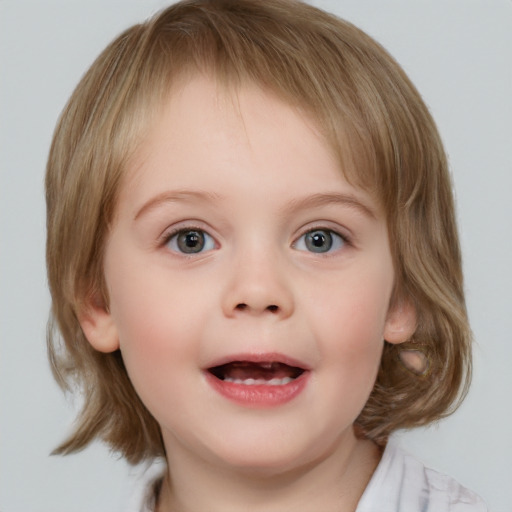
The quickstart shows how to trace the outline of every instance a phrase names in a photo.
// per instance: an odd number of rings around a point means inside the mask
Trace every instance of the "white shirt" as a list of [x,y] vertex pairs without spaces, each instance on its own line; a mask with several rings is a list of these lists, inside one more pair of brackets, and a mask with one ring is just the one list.
[[392,440],[387,446],[380,462],[360,500],[356,512],[487,512],[488,508],[478,495],[462,486],[452,478],[426,467],[418,460],[398,447]]
[[[450,477],[427,468],[419,461],[391,441],[386,447],[381,460],[359,502],[356,512],[488,512],[488,508],[479,496],[461,485]],[[155,464],[145,471],[135,488],[127,507],[123,507],[122,512],[154,512],[155,504],[155,485],[162,477],[163,470],[161,464]]]

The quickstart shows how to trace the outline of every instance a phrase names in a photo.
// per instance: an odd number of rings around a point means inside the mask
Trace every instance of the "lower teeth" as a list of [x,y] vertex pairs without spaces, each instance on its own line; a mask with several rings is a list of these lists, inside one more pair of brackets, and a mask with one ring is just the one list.
[[226,382],[251,386],[252,385],[263,385],[278,386],[287,384],[293,380],[293,379],[289,377],[281,378],[274,378],[269,380],[261,379],[254,379],[250,378],[246,379],[235,379],[227,377],[223,380]]

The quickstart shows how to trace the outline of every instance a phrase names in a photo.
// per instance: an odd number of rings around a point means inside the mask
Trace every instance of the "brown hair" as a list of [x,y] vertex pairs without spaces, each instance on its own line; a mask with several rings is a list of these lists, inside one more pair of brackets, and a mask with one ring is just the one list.
[[[451,413],[467,391],[471,370],[471,341],[464,301],[460,253],[447,160],[435,125],[422,99],[401,68],[380,45],[353,25],[306,4],[290,0],[191,0],[172,5],[145,23],[128,29],[107,47],[81,80],[62,114],[54,136],[47,168],[47,267],[53,304],[48,336],[51,365],[59,384],[66,390],[82,389],[84,403],[73,435],[55,451],[64,454],[83,448],[96,437],[102,439],[132,462],[165,454],[158,424],[139,399],[127,375],[120,352],[106,354],[95,351],[84,336],[76,316],[91,295],[100,292],[108,305],[103,276],[103,251],[124,170],[153,114],[175,81],[190,72],[208,72],[227,85],[252,81],[314,117],[339,157],[346,178],[376,195],[386,212],[396,276],[395,300],[406,299],[415,306],[419,324],[413,340],[399,346],[385,343],[381,366],[372,394],[356,422],[358,433],[383,444],[392,431],[426,424]],[[427,372],[414,373],[401,362],[400,350],[418,350],[429,360]]]

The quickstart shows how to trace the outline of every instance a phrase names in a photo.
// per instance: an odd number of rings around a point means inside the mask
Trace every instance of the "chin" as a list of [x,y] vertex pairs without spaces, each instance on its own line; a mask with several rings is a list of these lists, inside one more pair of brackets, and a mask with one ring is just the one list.
[[280,436],[266,436],[266,439],[258,439],[252,438],[252,443],[248,435],[239,443],[233,442],[216,451],[215,458],[227,469],[231,469],[242,475],[259,478],[273,477],[280,475],[288,474],[306,467],[324,458],[333,451],[331,446],[327,446],[323,443],[300,440],[287,439]]

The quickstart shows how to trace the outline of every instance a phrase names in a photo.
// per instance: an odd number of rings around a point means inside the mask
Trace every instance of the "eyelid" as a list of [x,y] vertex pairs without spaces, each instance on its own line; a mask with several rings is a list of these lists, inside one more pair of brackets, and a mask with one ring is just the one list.
[[317,222],[311,223],[303,227],[299,230],[299,234],[295,237],[292,245],[294,244],[302,237],[306,234],[318,230],[323,230],[331,232],[341,237],[347,245],[353,245],[354,237],[348,229],[343,227],[338,224],[334,225],[332,222],[324,221],[319,221]]
[[[200,221],[190,220],[191,221],[185,220],[172,225],[165,229],[161,235],[157,238],[157,246],[164,247],[168,244],[173,237],[180,233],[190,231],[199,231],[204,233],[213,240],[216,249],[220,247],[217,237],[210,232],[212,231],[209,227],[205,227],[204,223]],[[185,253],[177,253],[186,256],[192,256]],[[209,250],[204,252],[210,252]],[[202,253],[196,253],[201,255]]]
[[[338,252],[348,244],[341,235],[331,230],[318,229],[316,230],[308,231],[298,238],[294,245],[294,249],[303,252],[311,253],[317,255],[329,255]],[[330,246],[323,250],[314,251],[312,247],[308,246],[308,242],[307,237],[312,233],[320,233],[318,232],[328,233]]]
[[[182,230],[171,236],[165,246],[168,251],[174,255],[181,257],[191,258],[203,256],[209,253],[215,249],[215,240],[207,233],[203,231],[199,232],[198,230]],[[192,245],[190,246],[186,243],[182,245],[183,241],[182,238],[184,235],[186,240],[190,233],[196,234],[200,233],[199,246]]]

